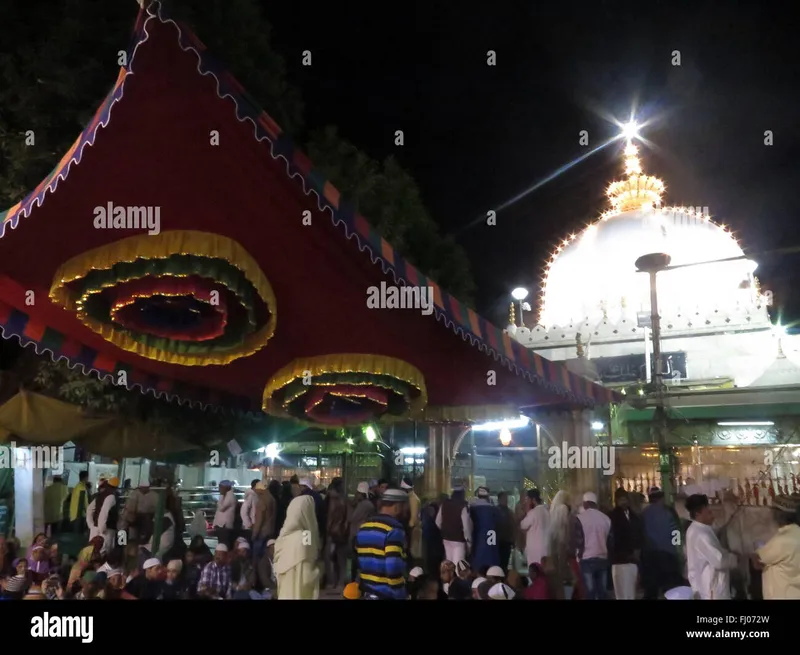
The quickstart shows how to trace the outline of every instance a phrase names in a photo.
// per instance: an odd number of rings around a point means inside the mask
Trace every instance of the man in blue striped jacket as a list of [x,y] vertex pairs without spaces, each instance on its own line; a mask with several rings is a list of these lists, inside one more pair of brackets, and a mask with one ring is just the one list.
[[401,522],[408,510],[408,493],[399,489],[389,488],[383,492],[378,502],[378,514],[368,519],[361,527],[356,536],[355,544],[359,570],[360,586],[364,599],[381,600],[403,600],[407,599],[406,582],[406,555],[405,550],[406,536]]

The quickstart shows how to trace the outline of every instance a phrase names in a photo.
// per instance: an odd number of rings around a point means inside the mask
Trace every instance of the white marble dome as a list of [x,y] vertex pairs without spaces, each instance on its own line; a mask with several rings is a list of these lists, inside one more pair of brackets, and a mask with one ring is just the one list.
[[[682,209],[645,207],[609,215],[563,242],[550,260],[544,281],[539,324],[546,327],[570,325],[607,318],[613,322],[624,316],[635,316],[636,312],[650,310],[649,275],[636,271],[635,262],[642,255],[657,252],[668,253],[674,266],[743,256],[743,251],[730,231],[699,214]],[[737,260],[663,272],[658,274],[658,300],[661,315],[703,315],[755,306],[759,302],[753,275],[757,265],[751,260]]]

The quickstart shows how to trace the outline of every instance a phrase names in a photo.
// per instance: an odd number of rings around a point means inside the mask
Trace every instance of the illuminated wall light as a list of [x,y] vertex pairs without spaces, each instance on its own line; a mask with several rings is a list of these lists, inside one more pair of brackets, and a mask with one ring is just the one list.
[[499,437],[500,441],[503,446],[509,446],[512,441],[512,436],[510,431],[507,427],[503,427],[500,431]]
[[598,421],[594,421],[591,423],[591,427],[593,431],[601,431],[604,429],[604,425],[602,422]]
[[409,455],[424,455],[427,449],[423,447],[407,447],[405,448],[401,448],[400,451],[401,453]]
[[727,427],[761,427],[774,426],[774,421],[745,421],[741,422],[733,421],[721,421],[717,423],[718,426]]
[[520,429],[525,427],[530,424],[530,418],[521,415],[518,419],[511,419],[503,421],[496,421],[479,424],[473,426],[472,429],[475,432],[493,432],[505,429]]

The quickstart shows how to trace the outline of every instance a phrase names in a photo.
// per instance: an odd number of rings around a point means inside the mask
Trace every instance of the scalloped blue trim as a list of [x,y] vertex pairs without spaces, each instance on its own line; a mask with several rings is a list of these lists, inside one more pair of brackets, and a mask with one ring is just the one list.
[[[8,341],[16,340],[22,348],[33,347],[34,352],[38,355],[48,355],[53,362],[57,363],[64,359],[69,369],[73,370],[77,368],[85,375],[93,375],[103,381],[108,381],[117,386],[113,373],[102,372],[97,369],[86,366],[79,362],[74,362],[64,355],[57,355],[49,348],[44,347],[37,341],[12,333],[7,333],[4,326],[0,323],[0,337]],[[161,391],[151,387],[146,387],[139,383],[126,384],[126,389],[130,391],[137,391],[145,395],[149,394],[158,399],[162,399],[195,409],[206,411],[210,409],[213,413],[221,413],[246,414],[255,415],[252,411],[244,411],[191,399],[177,394]]]

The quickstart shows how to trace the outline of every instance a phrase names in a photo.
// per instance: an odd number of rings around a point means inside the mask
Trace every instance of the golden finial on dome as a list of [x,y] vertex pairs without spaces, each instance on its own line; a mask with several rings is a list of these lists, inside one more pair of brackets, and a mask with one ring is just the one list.
[[622,212],[640,209],[644,207],[651,207],[660,203],[665,188],[663,182],[658,178],[642,174],[642,169],[638,154],[638,149],[629,138],[624,151],[627,180],[613,182],[609,187],[607,192],[612,208],[616,212]]

